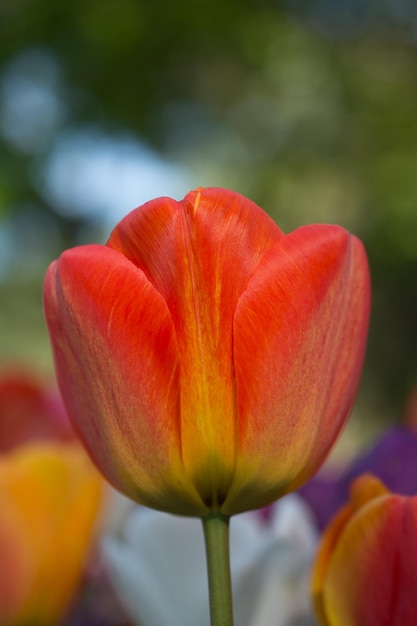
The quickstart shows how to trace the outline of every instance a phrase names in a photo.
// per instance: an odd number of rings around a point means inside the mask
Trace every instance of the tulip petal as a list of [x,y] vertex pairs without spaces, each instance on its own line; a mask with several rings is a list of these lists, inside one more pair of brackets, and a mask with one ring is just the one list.
[[375,498],[389,493],[385,486],[376,478],[370,474],[365,474],[356,479],[351,485],[350,494],[350,502],[341,508],[324,532],[320,547],[315,562],[312,579],[312,593],[316,614],[323,624],[327,626],[327,619],[324,604],[324,585],[329,563],[339,539],[346,525],[354,513],[369,502]]
[[232,479],[236,457],[237,423],[233,363],[232,326],[236,304],[248,281],[263,256],[283,235],[279,228],[261,209],[239,194],[220,189],[203,189],[190,193],[181,203],[165,198],[150,202],[127,216],[112,233],[107,245],[122,253],[143,271],[167,303],[178,342],[180,369],[181,438],[184,464],[205,501],[212,508],[220,505]]
[[198,515],[204,514],[206,509],[183,468],[179,411],[178,376],[178,347],[169,312],[163,299],[141,270],[119,253],[104,246],[91,245],[68,250],[49,268],[45,281],[45,310],[53,345],[58,381],[68,412],[92,456],[109,481],[131,498],[148,505]]
[[341,535],[334,552],[330,560],[325,580],[324,605],[329,626],[414,626],[417,622],[417,532],[417,497],[406,498],[394,495],[386,495],[375,498],[353,516]]
[[260,506],[299,486],[316,471],[333,444],[349,412],[358,383],[364,350],[369,312],[369,279],[365,254],[359,241],[337,226],[308,226],[298,229],[282,239],[264,256],[237,305],[234,323],[234,350],[239,420],[238,460],[234,480],[223,508],[224,513],[243,511],[250,501],[250,506]]
[[351,506],[347,505],[340,509],[340,510],[324,533],[314,566],[312,580],[311,589],[315,612],[317,618],[323,626],[328,626],[324,605],[323,589],[323,585],[327,570],[328,564],[340,535],[351,516]]

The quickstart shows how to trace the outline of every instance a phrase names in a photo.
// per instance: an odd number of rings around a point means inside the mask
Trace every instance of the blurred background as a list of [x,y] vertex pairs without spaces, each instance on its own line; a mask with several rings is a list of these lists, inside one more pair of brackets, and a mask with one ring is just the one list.
[[41,288],[45,268],[65,248],[87,242],[104,242],[117,221],[128,211],[153,197],[167,195],[180,199],[195,186],[224,186],[245,194],[269,212],[285,232],[309,222],[340,223],[363,239],[369,256],[373,286],[373,313],[364,377],[351,428],[363,439],[387,423],[402,419],[405,403],[417,381],[417,3],[408,0],[168,0],[0,0],[0,367],[26,362],[44,376],[52,376],[52,362],[42,313]]

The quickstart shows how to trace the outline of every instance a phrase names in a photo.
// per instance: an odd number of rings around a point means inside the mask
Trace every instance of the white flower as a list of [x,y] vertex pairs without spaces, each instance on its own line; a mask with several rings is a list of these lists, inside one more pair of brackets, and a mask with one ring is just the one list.
[[[201,521],[193,518],[182,518],[138,507],[128,517],[122,537],[107,536],[103,544],[104,558],[116,591],[135,625],[140,626],[210,626],[205,551]],[[311,613],[308,589],[310,566],[317,540],[316,532],[308,509],[297,495],[292,494],[280,500],[271,510],[271,519],[266,522],[259,513],[245,513],[232,518],[230,542],[235,626],[309,626],[315,624]]]

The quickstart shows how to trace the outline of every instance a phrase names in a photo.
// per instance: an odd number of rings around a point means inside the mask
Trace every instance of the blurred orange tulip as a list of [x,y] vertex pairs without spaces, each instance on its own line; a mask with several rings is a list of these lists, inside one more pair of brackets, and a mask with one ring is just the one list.
[[96,463],[111,483],[130,497],[145,505],[180,514],[202,516],[213,510],[229,515],[267,504],[300,485],[315,473],[336,439],[350,411],[359,380],[365,345],[369,312],[369,280],[367,262],[361,242],[337,226],[307,226],[285,235],[259,207],[237,193],[220,189],[198,189],[179,202],[163,197],[134,210],[115,228],[106,246],[88,245],[66,251],[47,271],[44,294],[46,316],[53,347],[58,380],[68,412]]
[[313,571],[313,597],[317,616],[322,626],[415,626],[417,622],[417,497],[406,497],[390,493],[379,480],[369,475],[364,475],[354,481],[351,488],[351,500],[336,516],[325,531]]
[[0,625],[5,626],[26,626],[30,624],[38,624],[44,626],[56,626],[69,604],[80,580],[100,501],[101,479],[78,444],[33,443],[20,446],[8,454],[0,456]]

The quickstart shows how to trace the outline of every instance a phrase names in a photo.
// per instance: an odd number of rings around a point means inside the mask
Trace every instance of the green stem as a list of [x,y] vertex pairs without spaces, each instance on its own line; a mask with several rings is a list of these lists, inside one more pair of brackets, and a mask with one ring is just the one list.
[[232,594],[229,555],[229,518],[219,513],[212,513],[202,519],[203,525],[206,549],[210,605],[211,626],[233,626]]

